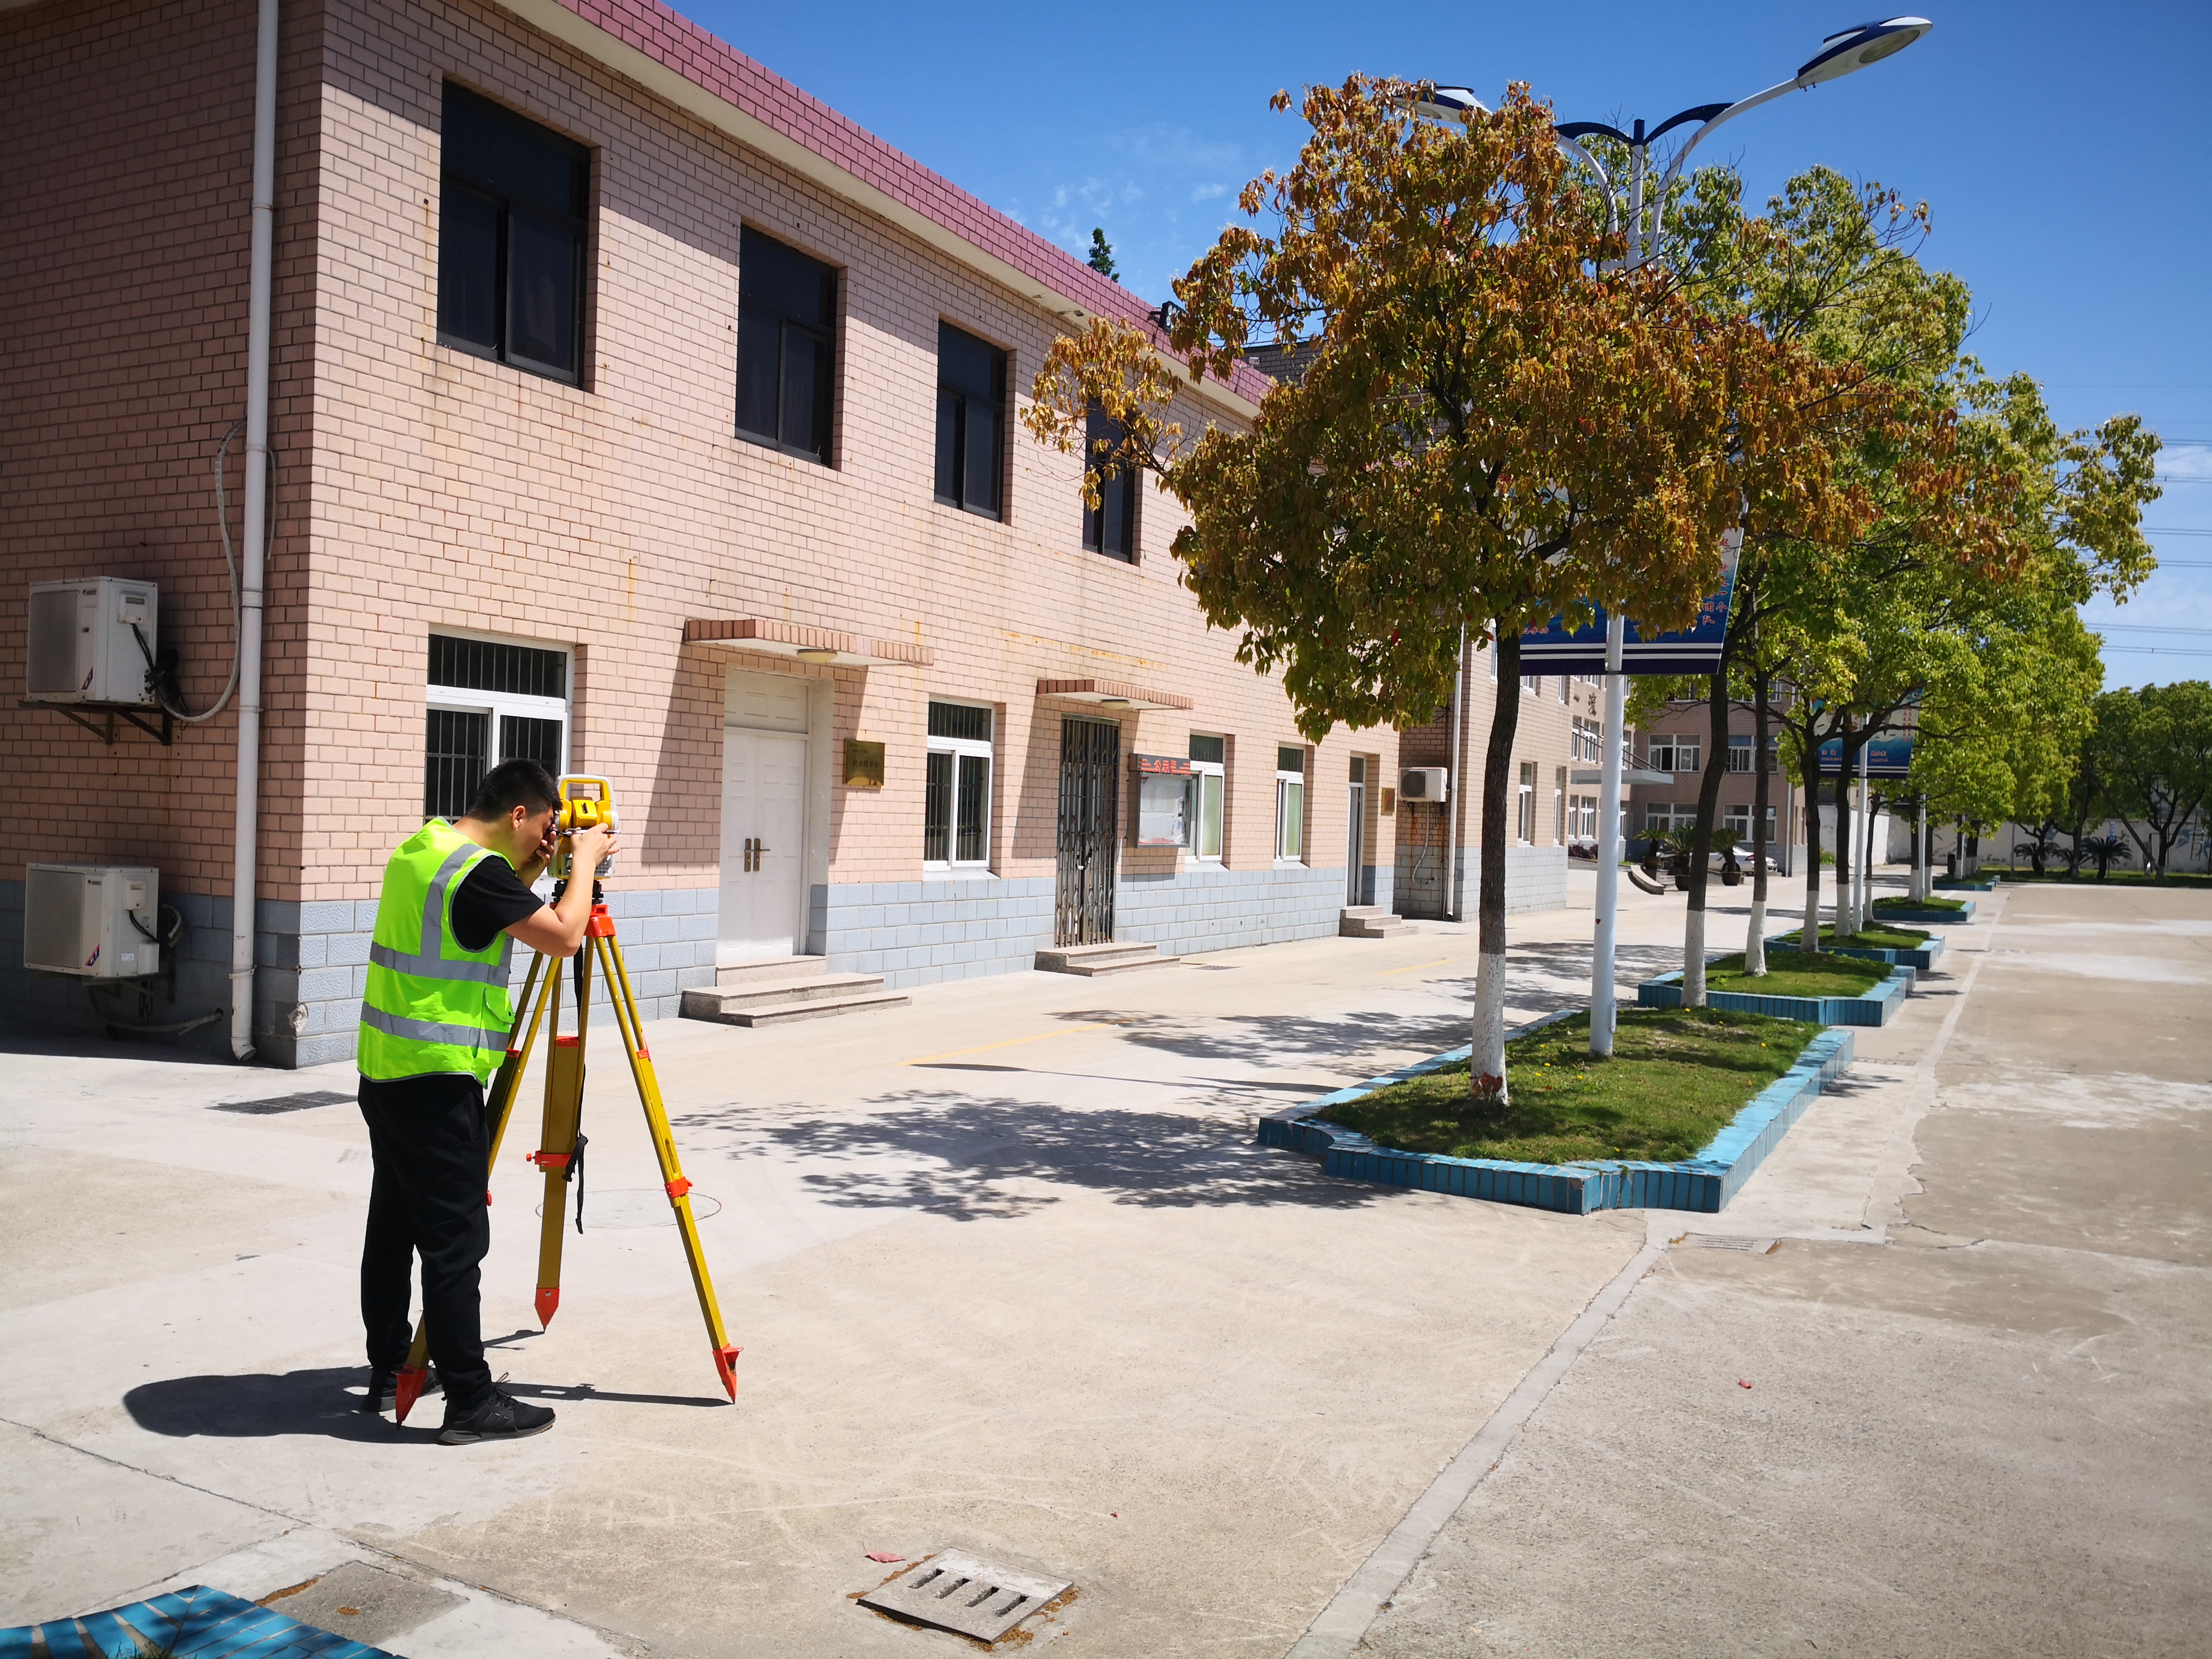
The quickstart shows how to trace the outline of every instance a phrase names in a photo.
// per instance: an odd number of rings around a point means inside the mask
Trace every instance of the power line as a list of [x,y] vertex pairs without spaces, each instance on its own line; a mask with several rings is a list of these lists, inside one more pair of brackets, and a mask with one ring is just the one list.
[[2089,623],[2092,631],[2145,632],[2182,635],[2212,635],[2212,627],[2202,627],[2118,623]]
[[2202,657],[2212,653],[2212,647],[2186,647],[2145,646],[2120,643],[2110,643],[2104,648],[2109,652],[2142,654],[2185,654]]

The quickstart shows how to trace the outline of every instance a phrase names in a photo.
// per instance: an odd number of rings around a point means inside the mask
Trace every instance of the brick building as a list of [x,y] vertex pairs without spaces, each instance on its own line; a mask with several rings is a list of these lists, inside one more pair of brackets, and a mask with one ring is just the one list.
[[[1704,771],[1713,763],[1710,711],[1705,702],[1674,702],[1636,735],[1639,768],[1672,775],[1670,783],[1638,783],[1630,788],[1623,829],[1631,851],[1640,851],[1650,832],[1693,826]],[[1731,705],[1728,752],[1717,761],[1726,769],[1720,787],[1720,826],[1734,832],[1747,852],[1752,839],[1752,816],[1757,781],[1753,771],[1754,716],[1749,707]],[[1796,872],[1805,840],[1802,793],[1778,767],[1779,724],[1770,719],[1767,767],[1769,796],[1767,839],[1770,853],[1786,871]],[[1832,831],[1825,831],[1823,846],[1832,851]]]
[[[1389,903],[1404,861],[1387,807],[1401,743],[1387,730],[1301,739],[1279,682],[1242,667],[1175,579],[1172,500],[1133,487],[1085,511],[1076,461],[1030,441],[1015,419],[1048,342],[1091,315],[1143,316],[1143,302],[651,0],[283,0],[278,37],[270,490],[253,1030],[262,1059],[292,1066],[349,1054],[382,859],[428,811],[456,811],[483,766],[515,753],[612,779],[627,851],[610,894],[647,1015],[674,1014],[684,992],[779,965],[880,976],[890,988],[1029,967],[1040,948],[1103,938],[1180,952],[1333,933],[1346,902]],[[46,0],[0,12],[1,134],[15,181],[4,269],[11,396],[0,413],[8,501],[0,671],[24,684],[30,583],[112,575],[160,584],[160,642],[179,649],[184,705],[213,704],[234,661],[215,460],[245,400],[256,12],[252,1]],[[121,725],[107,742],[48,707],[18,710],[0,738],[21,811],[0,878],[0,906],[21,908],[27,862],[151,864],[185,923],[173,990],[139,1018],[171,1024],[228,1004],[236,706],[161,741]],[[21,1015],[88,1022],[81,987],[23,969],[21,915],[0,918],[0,979]],[[1185,393],[1184,421],[1249,419],[1267,382],[1253,369]]]

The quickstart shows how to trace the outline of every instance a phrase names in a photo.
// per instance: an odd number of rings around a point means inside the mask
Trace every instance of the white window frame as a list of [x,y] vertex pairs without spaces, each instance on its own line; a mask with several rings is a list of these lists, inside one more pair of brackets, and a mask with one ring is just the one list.
[[1524,696],[1540,696],[1541,683],[1543,677],[1540,675],[1522,675],[1520,679],[1521,689]]
[[1519,763],[1516,787],[1516,841],[1522,845],[1534,845],[1535,817],[1536,762]]
[[571,696],[560,698],[526,696],[430,684],[425,679],[425,715],[433,711],[483,714],[488,717],[487,770],[507,759],[501,744],[501,717],[558,721],[560,728],[559,764],[551,769],[556,778],[568,771],[572,766],[573,696],[575,682],[573,647],[553,642],[515,638],[464,629],[434,627],[425,633],[433,635],[559,653],[564,659],[563,680]]
[[1702,757],[1702,744],[1699,738],[1669,735],[1655,735],[1650,741],[1649,763],[1652,769],[1682,775],[1693,775],[1699,771]]
[[[990,871],[993,823],[993,793],[995,783],[995,738],[998,728],[997,705],[974,700],[932,695],[924,699],[925,754],[943,753],[952,756],[952,792],[947,824],[947,851],[955,855],[943,860],[923,859],[924,875],[975,875]],[[986,764],[982,791],[982,857],[974,860],[958,859],[961,788],[961,757],[982,757]],[[927,706],[930,702],[980,709],[990,714],[993,738],[983,740],[927,735]]]
[[[1226,799],[1225,760],[1229,744],[1225,733],[1191,732],[1192,738],[1211,738],[1223,744],[1224,762],[1190,761],[1193,794],[1190,855],[1200,863],[1217,866],[1222,863],[1225,847],[1225,812]],[[1206,780],[1213,779],[1216,793],[1215,850],[1210,854],[1204,851]]]
[[[1300,745],[1279,744],[1276,776],[1275,862],[1278,866],[1304,866],[1308,816],[1307,765],[1311,758]],[[1285,851],[1286,830],[1289,820],[1285,809],[1288,798],[1286,791],[1294,787],[1297,791],[1298,840],[1295,851]],[[1280,766],[1280,750],[1298,747],[1304,764],[1295,773]]]

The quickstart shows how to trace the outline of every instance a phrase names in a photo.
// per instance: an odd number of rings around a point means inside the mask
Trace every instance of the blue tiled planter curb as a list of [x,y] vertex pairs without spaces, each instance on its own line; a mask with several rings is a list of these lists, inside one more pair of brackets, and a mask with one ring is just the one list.
[[[1261,1146],[1320,1155],[1326,1176],[1477,1198],[1576,1214],[1611,1208],[1665,1208],[1717,1214],[1771,1152],[1807,1108],[1853,1060],[1855,1039],[1850,1030],[1838,1026],[1814,1036],[1788,1073],[1762,1091],[1692,1159],[1672,1163],[1599,1160],[1553,1165],[1391,1151],[1325,1118],[1326,1109],[1468,1057],[1468,1047],[1264,1116],[1255,1138]],[[1565,1017],[1563,1012],[1515,1031],[1516,1037]]]
[[[1942,937],[1931,936],[1923,945],[1916,949],[1899,949],[1886,947],[1828,947],[1826,953],[1888,964],[1910,966],[1919,970],[1929,970],[1946,946]],[[1801,948],[1787,936],[1781,936],[1765,940],[1767,951],[1795,951]]]
[[[1717,1008],[1831,1025],[1880,1027],[1885,1024],[1910,994],[1917,969],[1899,964],[1888,977],[1860,996],[1802,998],[1708,990],[1708,1004]],[[1681,1007],[1680,970],[1640,983],[1637,997],[1639,1006],[1666,1009]]]
[[1996,877],[1962,878],[1936,878],[1931,884],[1938,890],[1960,891],[1994,892],[1998,884]]
[[1961,901],[1961,908],[1957,910],[1941,908],[1921,908],[1910,906],[1884,906],[1878,903],[1869,912],[1876,921],[1889,921],[1922,925],[1933,923],[1956,925],[1972,921],[1976,908],[1972,901]]

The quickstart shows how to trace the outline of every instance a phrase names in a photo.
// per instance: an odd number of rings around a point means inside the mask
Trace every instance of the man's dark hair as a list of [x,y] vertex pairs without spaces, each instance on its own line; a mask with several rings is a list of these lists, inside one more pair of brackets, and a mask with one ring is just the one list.
[[559,806],[558,785],[546,767],[534,759],[514,758],[494,767],[479,784],[465,814],[471,818],[489,821],[506,818],[518,805],[535,812]]

